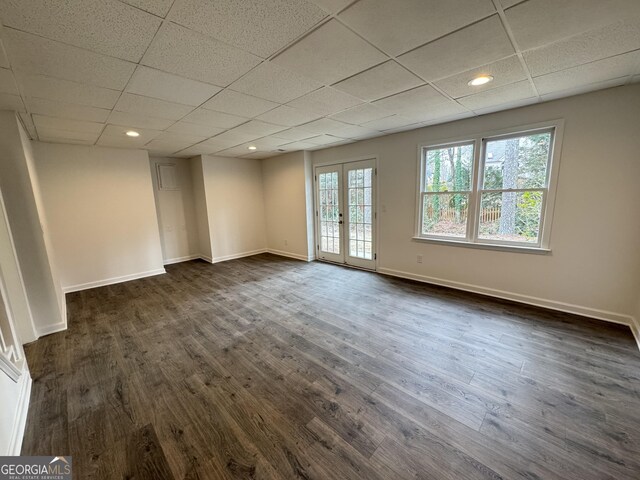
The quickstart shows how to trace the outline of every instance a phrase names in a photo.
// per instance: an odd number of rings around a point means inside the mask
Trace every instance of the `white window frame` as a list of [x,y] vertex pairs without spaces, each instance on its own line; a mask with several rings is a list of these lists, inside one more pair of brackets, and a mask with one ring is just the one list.
[[[549,253],[552,223],[558,179],[564,124],[563,120],[555,120],[545,122],[447,139],[418,145],[418,167],[416,215],[414,240],[440,244],[497,250],[518,251],[526,253]],[[507,189],[498,191],[544,191],[541,211],[540,228],[537,243],[494,240],[478,238],[481,193],[494,190],[482,190],[486,142],[522,136],[545,131],[552,132],[546,187],[530,189]],[[425,152],[432,149],[466,145],[474,146],[466,237],[459,237],[423,234],[422,229],[424,196],[427,195],[425,181],[426,156]]]

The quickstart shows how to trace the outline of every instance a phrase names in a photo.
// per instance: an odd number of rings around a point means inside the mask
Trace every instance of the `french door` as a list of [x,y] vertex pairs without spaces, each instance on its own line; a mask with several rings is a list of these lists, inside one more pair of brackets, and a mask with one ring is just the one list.
[[375,270],[376,257],[375,226],[376,222],[375,201],[376,171],[374,159],[319,167],[315,167],[315,176],[317,255],[318,259]]

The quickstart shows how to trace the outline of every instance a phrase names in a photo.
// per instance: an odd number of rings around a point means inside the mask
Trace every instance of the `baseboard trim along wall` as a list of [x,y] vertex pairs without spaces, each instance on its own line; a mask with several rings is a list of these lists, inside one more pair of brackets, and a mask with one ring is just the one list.
[[316,257],[311,257],[306,255],[302,255],[290,252],[272,249],[267,249],[267,252],[276,255],[295,259],[307,262],[313,261]]
[[[267,248],[262,249],[250,251],[218,257],[215,257],[211,260],[205,259],[211,263],[217,263],[235,259],[251,256],[267,252]],[[204,259],[204,257],[200,257]]]
[[28,369],[25,366],[25,370],[20,377],[19,383],[21,383],[15,420],[12,432],[7,455],[12,456],[16,456],[20,455],[26,424],[29,405],[32,382]]
[[194,254],[192,255],[178,257],[171,259],[164,260],[163,263],[165,265],[180,263],[197,259],[203,258],[203,256],[199,254]]
[[37,332],[38,338],[47,335],[63,331],[67,329],[67,325],[66,321],[55,324],[48,325],[38,328],[37,327]]
[[[382,274],[456,289],[526,304],[563,312],[575,314],[591,318],[629,326],[632,330],[635,323],[633,317],[623,314],[596,309],[550,300],[474,285],[431,277],[385,268],[379,268],[377,272]],[[635,331],[636,340],[638,340],[638,336]]]
[[106,279],[87,283],[64,287],[62,289],[65,294],[109,285],[115,284],[162,274],[166,273],[166,269],[162,268],[144,272]]
[[632,321],[631,322],[630,327],[634,336],[639,349],[640,351],[640,318],[638,318],[632,317]]

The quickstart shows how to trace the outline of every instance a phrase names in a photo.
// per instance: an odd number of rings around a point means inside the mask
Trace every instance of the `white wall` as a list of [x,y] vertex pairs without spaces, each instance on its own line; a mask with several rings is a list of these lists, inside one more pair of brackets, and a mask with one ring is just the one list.
[[[189,160],[176,158],[150,158],[151,175],[153,182],[156,205],[164,263],[166,264],[179,262],[197,257],[200,253],[197,222],[195,209],[193,184],[191,176],[191,166]],[[176,189],[160,189],[158,176],[157,165],[168,164],[173,165],[176,183]]]
[[[59,280],[47,248],[48,243],[45,217],[38,210],[39,199],[37,189],[37,179],[30,177],[32,162],[30,145],[26,135],[13,112],[0,112],[0,150],[3,154],[0,158],[0,188],[2,192],[21,270],[37,335],[45,334],[65,328],[64,303],[59,286]],[[24,337],[21,341],[26,342],[36,339]]]
[[[627,323],[636,312],[640,280],[640,202],[638,198],[638,182],[640,178],[640,86],[632,85],[588,94],[359,142],[311,153],[314,163],[343,160],[368,155],[378,155],[379,229],[378,259],[380,271],[417,278]],[[535,255],[430,244],[413,241],[416,202],[417,146],[422,143],[466,137],[471,134],[551,120],[565,118],[565,127],[557,195],[549,255]],[[424,255],[424,264],[416,264],[418,254]]]
[[202,168],[212,255],[213,262],[220,261],[266,251],[266,233],[261,161],[256,159],[249,159],[206,156],[202,156]]
[[306,220],[307,212],[307,183],[308,152],[299,151],[263,160],[262,165],[266,227],[267,248],[274,253],[293,257],[307,261],[313,254],[313,249],[309,250],[309,233],[311,237],[311,245],[313,245],[313,223],[310,231]]
[[193,190],[193,194],[196,217],[196,223],[198,235],[198,250],[200,257],[210,262],[212,258],[211,244],[206,193],[203,172],[203,163],[201,155],[189,160],[191,169],[191,174]]
[[44,207],[48,221],[62,286],[65,291],[77,290],[164,272],[161,246],[147,151],[34,142],[33,147]]

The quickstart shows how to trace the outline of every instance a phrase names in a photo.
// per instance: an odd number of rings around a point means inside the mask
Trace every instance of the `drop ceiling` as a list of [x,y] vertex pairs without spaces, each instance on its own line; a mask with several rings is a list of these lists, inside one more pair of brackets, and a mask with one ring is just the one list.
[[[153,155],[184,157],[203,154],[264,159],[281,151],[313,150],[590,91],[640,81],[640,0],[75,0],[0,0],[1,39],[0,66],[0,108],[17,111],[31,137],[40,141],[146,149]],[[495,80],[477,88],[467,84],[477,75],[492,75]],[[128,129],[141,133],[137,138],[125,136]]]

